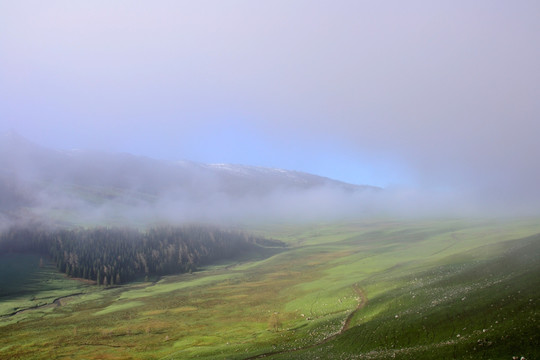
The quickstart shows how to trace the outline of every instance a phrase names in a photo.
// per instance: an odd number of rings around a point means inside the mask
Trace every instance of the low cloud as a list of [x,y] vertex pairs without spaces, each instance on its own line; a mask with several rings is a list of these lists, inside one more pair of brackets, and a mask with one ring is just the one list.
[[[324,186],[303,190],[277,190],[267,194],[238,196],[208,191],[203,198],[189,199],[177,194],[163,194],[150,200],[135,199],[128,193],[109,200],[102,200],[98,203],[75,197],[71,194],[62,194],[58,189],[50,193],[43,191],[39,194],[34,206],[25,210],[12,219],[3,218],[3,227],[15,222],[22,223],[34,222],[50,224],[56,226],[126,225],[144,227],[158,223],[168,223],[179,224],[195,222],[231,224],[239,224],[267,222],[285,222],[340,221],[387,217],[407,218],[489,216],[506,216],[510,214],[496,210],[492,211],[473,203],[467,198],[448,193],[433,193],[419,192],[412,189],[396,188],[350,192],[328,186]],[[529,214],[525,208],[520,214]],[[510,215],[516,215],[515,210]]]
[[[540,145],[539,66],[540,61],[538,1],[503,2],[499,1],[407,2],[333,2],[287,1],[226,3],[212,0],[195,2],[164,1],[153,5],[120,1],[113,5],[101,3],[75,3],[67,7],[60,0],[42,3],[6,2],[0,5],[0,103],[3,110],[1,129],[12,127],[36,141],[57,148],[85,147],[134,153],[171,160],[187,159],[275,166],[314,172],[324,155],[316,151],[327,148],[330,159],[323,175],[332,176],[333,158],[346,175],[366,169],[365,174],[386,168],[385,174],[374,175],[379,184],[395,183],[410,187],[406,190],[387,189],[376,199],[360,199],[350,204],[367,203],[374,209],[397,208],[449,208],[466,212],[519,214],[540,212]],[[283,206],[281,210],[312,202],[311,196]],[[272,209],[280,196],[263,200],[264,207]],[[200,213],[197,209],[177,209],[181,214]],[[169,206],[166,195],[156,203]],[[324,189],[320,199],[328,198]]]

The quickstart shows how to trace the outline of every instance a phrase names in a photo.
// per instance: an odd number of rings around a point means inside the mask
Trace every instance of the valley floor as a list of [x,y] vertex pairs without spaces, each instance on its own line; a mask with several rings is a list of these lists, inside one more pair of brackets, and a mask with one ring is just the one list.
[[[540,316],[537,310],[540,292],[540,223],[536,218],[504,221],[486,220],[362,221],[354,223],[264,226],[252,227],[253,232],[287,242],[288,249],[270,257],[215,265],[194,273],[163,277],[154,282],[136,282],[118,287],[105,288],[74,281],[54,272],[51,267],[39,267],[36,257],[11,260],[19,263],[28,262],[24,269],[3,284],[6,291],[0,299],[0,358],[25,359],[81,358],[88,359],[252,359],[262,357],[280,359],[405,359],[460,358],[511,359],[516,356],[528,359],[540,358]],[[9,261],[2,259],[3,271],[7,271]],[[16,293],[18,281],[25,292]]]

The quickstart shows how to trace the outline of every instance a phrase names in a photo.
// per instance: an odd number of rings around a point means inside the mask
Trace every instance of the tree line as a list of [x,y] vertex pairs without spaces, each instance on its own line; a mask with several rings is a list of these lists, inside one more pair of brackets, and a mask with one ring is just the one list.
[[35,228],[13,228],[0,234],[0,252],[33,252],[48,256],[54,261],[58,270],[72,277],[94,280],[99,285],[113,285],[127,282],[142,276],[163,275],[196,271],[198,266],[233,257],[242,253],[266,247],[281,247],[285,245],[281,241],[254,236],[240,231],[226,230],[209,226],[191,225],[182,227],[166,226],[154,227],[144,231],[127,228],[105,228],[58,230],[51,231]]

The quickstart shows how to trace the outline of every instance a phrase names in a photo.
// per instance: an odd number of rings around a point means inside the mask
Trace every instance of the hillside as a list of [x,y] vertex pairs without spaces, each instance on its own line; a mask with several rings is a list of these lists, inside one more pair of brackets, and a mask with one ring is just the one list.
[[269,226],[250,229],[251,233],[279,240],[287,244],[287,248],[270,249],[256,256],[248,255],[200,267],[198,271],[127,283],[120,286],[98,286],[72,280],[59,274],[53,264],[45,262],[41,268],[39,256],[29,254],[1,254],[6,293],[0,304],[0,358],[54,358],[213,359],[452,359],[538,359],[540,346],[538,304],[540,293],[540,226],[537,219],[515,219],[511,221],[449,220],[431,221],[368,221],[349,223]]
[[76,221],[82,217],[87,221],[104,213],[111,218],[118,217],[123,213],[134,212],[123,218],[140,218],[149,213],[185,214],[214,215],[225,212],[234,213],[250,213],[254,204],[280,207],[282,202],[292,195],[300,197],[322,191],[334,197],[381,190],[372,186],[350,184],[303,172],[233,164],[206,164],[187,161],[169,162],[129,154],[74,150],[55,150],[37,145],[14,133],[1,134],[0,149],[0,195],[2,199],[0,211],[6,219],[31,215],[37,217],[51,217],[60,221]]

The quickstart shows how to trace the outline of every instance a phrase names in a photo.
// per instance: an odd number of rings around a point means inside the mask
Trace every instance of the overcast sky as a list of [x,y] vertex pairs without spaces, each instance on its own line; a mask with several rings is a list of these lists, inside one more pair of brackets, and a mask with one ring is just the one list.
[[384,186],[395,185],[458,193],[479,201],[538,207],[540,195],[540,1],[224,1],[0,1],[0,131],[13,130],[35,142],[60,149],[80,148],[118,151],[171,160],[187,159],[214,163],[226,162],[301,170],[354,183]]

